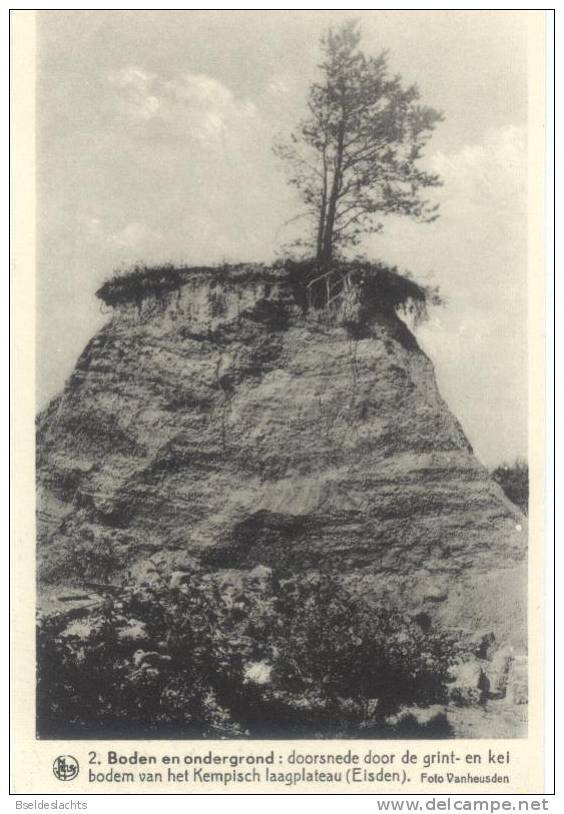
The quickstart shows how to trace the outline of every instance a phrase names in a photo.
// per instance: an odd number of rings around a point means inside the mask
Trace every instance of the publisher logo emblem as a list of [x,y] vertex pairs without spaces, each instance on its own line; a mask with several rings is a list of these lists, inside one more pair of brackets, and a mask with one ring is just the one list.
[[77,759],[70,755],[61,755],[56,758],[53,764],[53,772],[56,778],[61,781],[70,781],[77,777],[79,772],[79,765]]

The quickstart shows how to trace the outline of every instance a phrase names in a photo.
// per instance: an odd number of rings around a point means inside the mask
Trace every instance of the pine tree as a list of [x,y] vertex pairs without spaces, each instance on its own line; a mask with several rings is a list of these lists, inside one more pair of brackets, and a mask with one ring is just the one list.
[[308,99],[308,116],[292,135],[289,143],[276,145],[275,150],[290,166],[290,182],[297,188],[306,207],[305,213],[313,222],[312,235],[307,245],[314,251],[319,269],[327,271],[336,252],[358,244],[362,235],[382,231],[381,216],[387,214],[405,215],[422,222],[431,222],[438,217],[437,206],[432,206],[421,194],[425,188],[440,185],[440,178],[419,168],[418,163],[430,134],[443,117],[436,109],[419,104],[420,95],[416,84],[404,88],[400,75],[389,75],[387,53],[383,52],[377,57],[368,57],[358,48],[361,36],[356,22],[348,22],[335,31],[331,29],[321,38],[323,60],[319,67],[323,78],[311,86]]

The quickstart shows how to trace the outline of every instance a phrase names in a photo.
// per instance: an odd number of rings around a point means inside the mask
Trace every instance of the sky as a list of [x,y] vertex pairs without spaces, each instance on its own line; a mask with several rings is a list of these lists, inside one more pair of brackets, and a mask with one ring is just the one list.
[[[276,138],[289,134],[304,114],[308,87],[318,77],[319,37],[327,27],[350,18],[350,12],[262,11],[38,11],[36,118],[38,223],[37,230],[38,357],[37,396],[39,410],[61,390],[85,344],[107,319],[93,293],[118,267],[165,261],[193,263],[269,261],[281,254],[298,227],[285,225],[299,210],[299,201],[271,147]],[[434,363],[441,393],[461,422],[478,456],[487,467],[527,455],[527,13],[502,11],[354,12],[362,27],[362,49],[369,55],[387,49],[391,71],[420,87],[422,101],[445,113],[427,148],[424,166],[440,174],[444,185],[431,194],[442,210],[440,219],[429,225],[388,218],[383,233],[366,238],[362,248],[367,257],[407,268],[418,281],[439,286],[445,305],[431,310],[430,321],[416,331],[420,344]]]

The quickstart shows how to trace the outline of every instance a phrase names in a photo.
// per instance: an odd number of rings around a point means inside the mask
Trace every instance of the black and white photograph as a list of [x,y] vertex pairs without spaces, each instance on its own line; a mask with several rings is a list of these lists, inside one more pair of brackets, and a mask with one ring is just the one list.
[[[509,746],[530,737],[531,518],[543,497],[529,498],[531,451],[531,415],[538,393],[531,392],[531,25],[542,12],[507,11],[171,10],[48,10],[35,12],[35,587],[35,739],[56,743],[111,741],[118,753],[133,741],[230,742],[387,742],[444,742],[502,740]],[[506,782],[503,767],[475,767],[470,783]],[[77,770],[61,747],[60,766],[73,772]]]

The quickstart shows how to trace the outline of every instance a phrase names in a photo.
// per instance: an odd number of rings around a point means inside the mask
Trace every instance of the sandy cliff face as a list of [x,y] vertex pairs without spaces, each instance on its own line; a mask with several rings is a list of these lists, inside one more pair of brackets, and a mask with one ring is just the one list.
[[338,573],[357,590],[469,630],[492,629],[499,640],[523,646],[525,633],[525,580],[526,532],[523,518],[475,458],[461,428],[438,392],[432,365],[406,327],[391,310],[375,308],[363,332],[352,329],[349,321],[314,310],[304,314],[282,269],[247,275],[240,269],[222,281],[208,273],[196,274],[176,291],[120,307],[86,347],[61,396],[51,403],[38,420],[39,544],[40,577],[44,585],[112,579],[157,553],[179,567],[188,556],[199,556],[219,569],[248,569],[260,563],[300,570],[327,568]]

